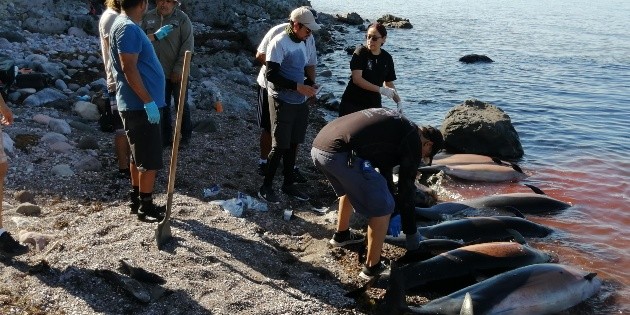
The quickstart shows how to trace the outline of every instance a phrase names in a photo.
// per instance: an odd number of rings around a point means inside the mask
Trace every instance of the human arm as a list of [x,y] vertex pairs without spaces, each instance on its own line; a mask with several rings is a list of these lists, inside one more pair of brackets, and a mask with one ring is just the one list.
[[1,95],[0,97],[0,113],[2,117],[0,121],[3,125],[9,125],[13,123],[13,116],[12,112],[8,106],[6,104]]
[[301,83],[295,82],[284,77],[280,73],[280,64],[275,62],[270,61],[266,61],[266,65],[267,69],[266,76],[267,81],[273,83],[277,87],[286,89],[295,90],[301,94],[307,97],[311,97],[315,95],[316,89],[310,86]]
[[186,51],[194,52],[194,39],[192,25],[191,20],[187,18],[179,25],[179,30],[181,38],[180,46],[176,63],[175,63],[171,72],[170,78],[172,82],[180,82],[182,78],[182,72],[185,56]]

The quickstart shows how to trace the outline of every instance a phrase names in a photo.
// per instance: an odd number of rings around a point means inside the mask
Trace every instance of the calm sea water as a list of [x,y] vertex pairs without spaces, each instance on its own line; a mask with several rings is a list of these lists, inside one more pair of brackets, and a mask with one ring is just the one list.
[[[454,0],[430,1],[410,0],[364,1],[312,0],[313,7],[320,12],[331,13],[357,12],[364,18],[373,20],[387,13],[409,19],[414,27],[409,30],[390,30],[385,48],[394,56],[398,79],[395,83],[404,101],[406,114],[419,124],[440,125],[449,109],[471,97],[497,105],[509,114],[522,142],[525,154],[520,164],[530,176],[525,182],[538,186],[550,195],[575,205],[559,215],[529,218],[558,230],[553,237],[533,243],[536,247],[557,252],[562,263],[579,266],[605,279],[605,285],[596,298],[572,310],[566,314],[630,314],[630,189],[630,6],[630,0],[573,1],[565,0],[548,1]],[[479,184],[448,182],[444,186],[454,199],[469,198],[488,194],[529,191],[520,184]],[[333,78],[321,79],[326,90],[340,97],[345,87],[335,81],[347,82],[349,75],[349,56],[342,50],[319,59],[333,72]],[[460,57],[471,53],[484,54],[494,59],[495,63],[468,65],[457,62]],[[364,33],[353,30],[345,37],[348,46],[361,43]],[[395,106],[392,101],[385,106]]]

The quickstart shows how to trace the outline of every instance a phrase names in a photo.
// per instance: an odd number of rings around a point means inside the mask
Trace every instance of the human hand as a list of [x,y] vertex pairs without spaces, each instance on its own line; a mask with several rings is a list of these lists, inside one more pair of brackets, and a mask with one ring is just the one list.
[[144,107],[147,114],[148,119],[151,124],[158,124],[160,121],[160,114],[156,104],[154,101],[152,101],[149,103],[144,104]]
[[399,114],[403,114],[403,112],[402,101],[400,100],[396,103],[397,105],[397,109],[399,113]]
[[396,92],[393,98],[392,98],[395,103],[400,103],[402,101],[399,95],[398,96],[397,90]]
[[397,98],[397,94],[395,90],[391,88],[383,86],[382,85],[379,89],[379,93],[391,99],[394,99],[395,95]]
[[4,125],[8,125],[12,124],[14,120],[12,111],[10,109],[6,104],[0,95],[0,113],[2,116],[1,120],[0,118],[0,123]]
[[298,84],[297,87],[297,91],[308,98],[312,97],[316,95],[316,89],[313,87],[308,85]]
[[402,227],[401,222],[401,218],[399,214],[393,214],[390,218],[389,225],[387,230],[387,234],[395,237],[399,236]]
[[172,24],[167,24],[158,29],[154,34],[155,38],[158,40],[160,40],[166,37],[173,29],[174,28]]

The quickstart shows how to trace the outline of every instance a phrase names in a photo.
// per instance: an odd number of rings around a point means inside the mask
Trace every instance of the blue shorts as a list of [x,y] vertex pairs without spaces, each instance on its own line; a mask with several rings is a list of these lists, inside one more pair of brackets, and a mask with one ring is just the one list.
[[394,199],[388,188],[385,178],[372,167],[368,161],[355,156],[351,167],[348,166],[348,152],[336,153],[330,153],[313,147],[311,151],[311,156],[316,167],[322,171],[331,184],[337,196],[341,196],[346,195],[356,212],[368,217],[378,217],[387,215],[394,212],[395,204]]

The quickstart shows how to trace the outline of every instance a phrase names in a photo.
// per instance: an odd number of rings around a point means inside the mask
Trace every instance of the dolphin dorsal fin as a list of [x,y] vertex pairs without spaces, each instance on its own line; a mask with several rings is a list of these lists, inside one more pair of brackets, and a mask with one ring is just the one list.
[[526,244],[527,243],[522,234],[517,231],[513,229],[506,229],[507,232],[513,237],[516,242],[522,245]]
[[470,293],[467,292],[464,298],[462,306],[459,314],[462,315],[474,315],[473,310],[473,306],[472,299]]
[[591,280],[598,274],[596,273],[590,273],[586,275],[585,274],[584,278],[589,281],[593,281]]
[[530,188],[534,193],[539,194],[545,195],[545,194],[542,190],[535,186],[530,184],[523,184],[526,186]]
[[517,217],[524,219],[526,219],[525,218],[524,214],[515,207],[511,206],[505,206],[504,209],[509,212],[513,214]]

